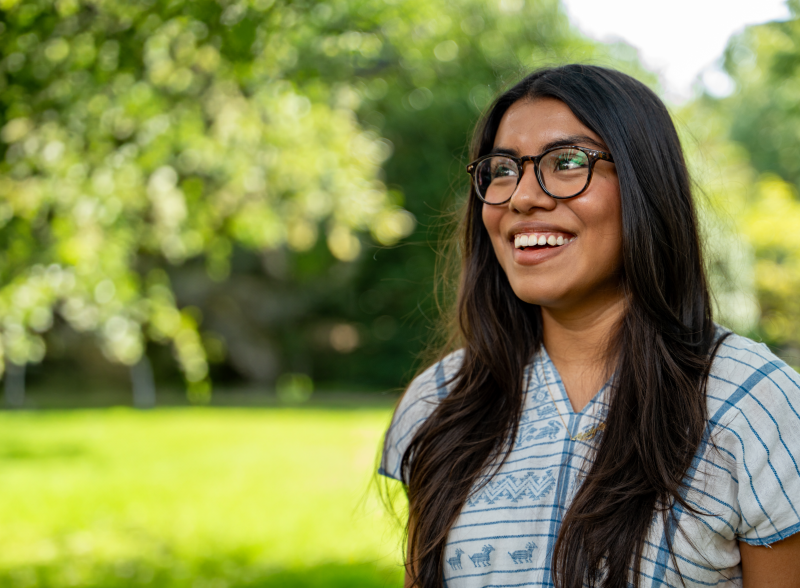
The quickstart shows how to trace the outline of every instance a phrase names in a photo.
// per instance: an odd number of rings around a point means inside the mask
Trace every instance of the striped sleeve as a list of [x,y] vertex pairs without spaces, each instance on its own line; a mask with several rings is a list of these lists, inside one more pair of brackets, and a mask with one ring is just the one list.
[[402,458],[415,433],[449,391],[448,386],[461,364],[463,352],[459,350],[449,355],[441,361],[431,366],[412,381],[396,409],[390,426],[385,436],[379,473],[390,478],[406,483],[401,467]]
[[728,391],[713,420],[723,429],[720,451],[726,453],[735,464],[739,518],[736,533],[739,540],[755,545],[767,545],[786,538],[800,531],[800,375],[773,354],[762,344],[758,344],[741,337],[731,337],[720,352],[727,355],[728,373],[718,373],[717,377],[728,381]]

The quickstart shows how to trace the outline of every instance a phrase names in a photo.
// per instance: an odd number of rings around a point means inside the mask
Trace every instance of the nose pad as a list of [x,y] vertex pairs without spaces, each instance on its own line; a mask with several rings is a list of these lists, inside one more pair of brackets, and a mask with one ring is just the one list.
[[519,182],[509,201],[509,207],[522,211],[527,211],[533,208],[542,208],[550,210],[554,208],[557,204],[556,200],[547,194],[543,189],[539,181],[533,161],[526,161],[523,165],[522,174]]

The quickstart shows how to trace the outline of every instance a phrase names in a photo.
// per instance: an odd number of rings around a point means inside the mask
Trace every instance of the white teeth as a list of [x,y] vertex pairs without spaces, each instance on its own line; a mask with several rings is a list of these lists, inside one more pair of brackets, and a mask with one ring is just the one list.
[[514,236],[514,244],[515,248],[523,248],[531,246],[541,246],[548,245],[552,247],[565,245],[573,241],[577,237],[566,238],[561,235],[557,237],[551,234],[550,236],[531,234],[518,234]]

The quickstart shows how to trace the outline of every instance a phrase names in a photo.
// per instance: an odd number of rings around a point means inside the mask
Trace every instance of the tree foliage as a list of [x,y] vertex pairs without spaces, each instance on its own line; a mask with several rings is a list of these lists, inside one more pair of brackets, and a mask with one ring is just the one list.
[[22,364],[41,360],[46,350],[40,334],[52,327],[54,311],[76,330],[95,333],[109,359],[131,365],[141,359],[145,338],[173,343],[176,357],[196,395],[205,395],[208,369],[196,318],[178,307],[162,262],[175,265],[202,255],[211,278],[225,279],[233,243],[250,249],[311,248],[322,229],[334,257],[353,260],[361,248],[356,232],[369,232],[379,244],[391,245],[413,229],[414,218],[395,203],[380,178],[380,165],[389,154],[387,142],[360,126],[352,110],[356,92],[345,85],[335,88],[310,79],[305,85],[289,72],[298,59],[292,40],[281,35],[298,15],[291,7],[258,0],[247,2],[5,1],[0,28],[0,140],[0,188],[3,252],[0,261],[3,351],[10,361]]
[[751,250],[754,258],[754,283],[760,309],[754,334],[776,348],[791,364],[800,365],[800,305],[797,293],[800,289],[800,202],[800,163],[796,155],[800,148],[800,104],[797,100],[800,84],[800,24],[797,2],[789,2],[794,15],[790,20],[749,27],[731,40],[726,50],[724,67],[735,83],[736,91],[725,99],[704,98],[702,107],[726,126],[718,134],[736,154],[725,166],[726,190],[718,200],[718,208],[732,213],[744,241]]

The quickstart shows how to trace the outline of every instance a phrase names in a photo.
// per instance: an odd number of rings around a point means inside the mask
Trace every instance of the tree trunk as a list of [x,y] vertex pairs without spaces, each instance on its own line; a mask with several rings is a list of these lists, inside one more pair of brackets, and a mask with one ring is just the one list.
[[4,388],[4,398],[6,406],[13,408],[20,408],[24,406],[25,402],[25,373],[26,369],[25,364],[19,365],[9,361],[6,364],[6,368]]
[[153,408],[156,403],[156,392],[152,368],[149,359],[143,355],[139,362],[130,367],[133,396],[133,403],[136,408],[143,409]]

